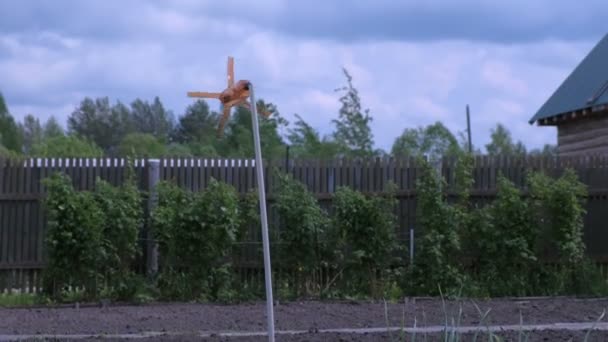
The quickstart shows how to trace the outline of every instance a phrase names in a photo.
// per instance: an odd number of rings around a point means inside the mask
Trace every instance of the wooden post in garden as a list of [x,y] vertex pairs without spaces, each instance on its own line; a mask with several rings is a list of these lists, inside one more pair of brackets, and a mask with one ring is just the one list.
[[149,195],[147,206],[148,215],[148,221],[146,225],[145,237],[146,243],[146,275],[151,278],[157,274],[158,268],[158,248],[151,227],[150,217],[157,203],[157,195],[155,189],[160,179],[160,160],[156,159],[149,159],[147,162],[147,175],[148,181],[147,188]]

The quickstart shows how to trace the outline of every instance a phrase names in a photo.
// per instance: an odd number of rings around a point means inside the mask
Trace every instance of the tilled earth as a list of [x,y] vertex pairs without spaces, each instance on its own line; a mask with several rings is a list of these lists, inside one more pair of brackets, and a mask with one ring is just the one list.
[[[312,301],[281,303],[275,307],[275,330],[296,330],[298,334],[277,334],[276,341],[403,341],[398,332],[351,333],[319,332],[324,329],[406,327],[412,327],[416,319],[416,327],[444,326],[447,317],[448,322],[457,321],[461,307],[460,326],[480,326],[481,313],[491,310],[482,325],[519,325],[521,315],[524,324],[594,322],[608,306],[608,299],[542,298],[446,301],[444,311],[441,299],[406,299],[397,303],[369,302],[348,302]],[[266,327],[265,302],[231,305],[159,303],[136,306],[132,305],[86,306],[40,307],[9,309],[0,309],[0,339],[13,335],[64,335],[85,334],[98,335],[135,334],[151,332],[167,334],[165,336],[153,336],[149,340],[191,341],[198,340],[223,341],[266,341],[266,336],[216,337],[200,337],[200,333],[228,332],[265,332]],[[531,331],[529,341],[583,341],[586,331]],[[592,331],[589,341],[608,341],[608,331]],[[518,341],[518,331],[495,333],[507,341]],[[428,341],[443,340],[443,334],[427,334]],[[461,341],[471,341],[472,333],[461,335]],[[481,332],[477,341],[487,341],[487,333]],[[418,333],[417,340],[422,340],[422,334]],[[412,336],[407,336],[408,342]]]

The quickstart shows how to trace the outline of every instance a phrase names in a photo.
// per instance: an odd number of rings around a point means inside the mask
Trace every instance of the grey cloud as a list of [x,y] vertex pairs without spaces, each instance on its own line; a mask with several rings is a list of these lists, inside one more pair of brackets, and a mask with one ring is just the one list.
[[[589,1],[582,5],[560,5],[553,1],[535,1],[533,5],[519,1],[501,2],[466,1],[462,2],[435,1],[419,2],[415,5],[409,5],[405,2],[383,0],[379,1],[355,1],[355,5],[342,8],[324,5],[322,0],[290,2],[291,7],[287,9],[286,15],[278,17],[274,24],[276,29],[297,34],[341,40],[378,39],[403,40],[446,40],[451,39],[493,41],[507,43],[556,38],[569,40],[601,35],[605,29],[603,18],[608,14],[608,8],[603,1]],[[584,15],[576,14],[584,10]]]
[[[198,9],[198,13],[213,13],[218,16],[246,20],[264,28],[302,37],[319,38],[340,41],[379,40],[408,40],[419,41],[459,39],[509,43],[553,39],[571,40],[596,39],[605,33],[604,19],[608,14],[608,8],[603,0],[591,0],[571,3],[542,0],[533,1],[515,0],[506,2],[475,0],[451,1],[430,0],[422,1],[366,0],[338,1],[318,0],[296,1],[270,1],[274,7],[261,1],[243,6],[243,1],[229,0],[228,1],[209,3]],[[187,10],[196,12],[198,8],[190,3]]]
[[[89,36],[98,39],[144,35],[153,31],[161,36],[162,31],[155,32],[155,23],[145,16],[147,10],[154,9],[177,12],[188,16],[194,20],[204,20],[208,18],[246,22],[262,29],[271,30],[294,36],[350,42],[364,40],[405,40],[422,41],[451,39],[489,41],[505,43],[524,42],[551,39],[574,40],[596,40],[605,33],[605,19],[608,15],[608,8],[603,0],[590,0],[583,2],[558,2],[547,0],[529,1],[517,0],[505,2],[475,0],[453,1],[429,0],[425,1],[363,0],[342,1],[316,0],[297,1],[277,0],[246,2],[233,0],[217,1],[180,1],[168,3],[159,0],[143,1],[103,1],[89,2],[74,0],[55,0],[57,1],[0,2],[0,13],[11,13],[0,22],[0,31],[49,30],[74,36]],[[200,32],[201,38],[206,33]]]

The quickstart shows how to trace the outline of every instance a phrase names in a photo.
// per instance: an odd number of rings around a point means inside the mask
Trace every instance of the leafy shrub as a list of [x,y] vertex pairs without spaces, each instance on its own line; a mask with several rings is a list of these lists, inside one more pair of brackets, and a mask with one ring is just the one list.
[[478,218],[484,218],[471,227],[471,232],[468,237],[469,241],[476,253],[477,279],[490,296],[520,295],[521,296],[530,295],[531,283],[534,267],[538,261],[536,247],[540,233],[534,221],[533,212],[528,202],[524,199],[521,191],[511,182],[501,175],[497,178],[498,187],[497,196],[493,203],[486,208],[481,209]]
[[153,214],[154,233],[159,243],[160,256],[162,260],[162,268],[158,285],[162,296],[174,299],[230,299],[234,297],[230,257],[231,248],[241,235],[241,227],[238,195],[233,187],[212,179],[206,191],[196,193],[188,192],[176,186],[162,182],[158,188],[158,205]]
[[541,219],[545,226],[550,227],[548,232],[551,234],[561,260],[572,266],[578,264],[584,256],[585,246],[582,238],[584,225],[583,218],[586,212],[584,208],[584,199],[586,192],[585,185],[579,182],[573,170],[567,169],[561,177],[555,180],[542,173],[531,174],[529,178],[531,197],[537,209],[542,215]]
[[358,191],[345,187],[338,188],[333,201],[333,223],[336,235],[335,242],[339,254],[338,261],[343,271],[345,282],[344,287],[347,292],[356,295],[367,293],[375,298],[384,292],[386,285],[393,282],[388,276],[391,265],[399,264],[399,247],[395,234],[395,220],[394,211],[396,203],[395,190],[395,185],[390,183],[385,195],[368,198]]
[[143,223],[143,211],[141,195],[135,184],[133,179],[129,178],[121,187],[115,187],[100,179],[96,181],[95,199],[104,215],[102,238],[103,253],[100,260],[101,264],[100,270],[103,274],[105,281],[105,286],[109,291],[109,296],[120,299],[128,299],[133,297],[139,286],[132,267],[134,259],[142,253],[138,243],[138,235]]
[[45,202],[48,215],[48,230],[46,234],[46,244],[48,255],[48,264],[44,272],[45,294],[56,297],[69,287],[85,288],[87,296],[92,297],[96,295],[101,266],[100,260],[103,253],[102,239],[104,214],[98,205],[92,193],[74,191],[70,177],[61,173],[56,173],[44,180],[48,194]]
[[464,279],[456,257],[460,255],[461,246],[460,233],[457,228],[458,211],[447,203],[443,190],[446,186],[445,180],[437,173],[427,161],[419,159],[422,173],[416,183],[417,199],[417,228],[421,229],[422,233],[416,246],[417,251],[413,267],[408,274],[409,290],[416,294],[423,294],[438,295],[439,286],[449,292],[459,288]]
[[607,287],[598,270],[585,255],[585,245],[583,240],[584,216],[586,212],[584,207],[586,194],[586,186],[579,181],[575,172],[571,169],[566,169],[558,179],[553,179],[544,174],[538,173],[530,175],[529,180],[532,204],[538,213],[538,220],[549,243],[546,253],[557,252],[559,268],[552,278],[556,283],[552,284],[556,292],[570,294],[597,294],[606,292]]
[[57,297],[66,292],[68,287],[84,289],[84,296],[90,298],[106,295],[119,299],[131,299],[138,289],[139,283],[132,269],[132,263],[140,251],[138,247],[138,234],[143,218],[143,211],[140,194],[131,178],[122,187],[115,187],[100,179],[96,180],[96,191],[76,191],[69,176],[61,173],[56,173],[44,181],[48,191],[46,206],[48,213],[49,230],[47,234],[47,242],[49,266],[45,271],[46,293]]
[[296,295],[308,294],[312,292],[311,283],[315,272],[328,261],[325,257],[328,255],[327,251],[330,245],[326,235],[330,222],[326,212],[322,210],[317,200],[308,190],[304,184],[294,179],[291,175],[279,172],[275,172],[277,178],[276,199],[274,205],[281,220],[280,229],[274,229],[277,233],[278,254],[274,259],[278,261],[278,265],[282,268],[295,270],[295,277],[294,282]]

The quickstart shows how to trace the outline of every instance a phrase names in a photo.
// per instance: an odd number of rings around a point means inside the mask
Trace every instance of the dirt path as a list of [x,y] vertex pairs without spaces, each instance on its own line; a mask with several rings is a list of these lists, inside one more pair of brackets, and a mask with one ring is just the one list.
[[[201,340],[200,332],[242,331],[265,333],[266,326],[264,302],[235,305],[185,304],[168,303],[137,306],[81,307],[9,309],[0,309],[0,335],[47,334],[138,334],[148,332],[166,333],[170,336],[154,336],[154,340]],[[388,333],[314,333],[320,330],[351,328],[355,329],[397,327],[412,327],[416,317],[417,327],[443,326],[445,319],[441,301],[437,299],[418,299],[414,302],[387,304],[388,324],[385,315],[384,303],[356,302],[300,302],[282,303],[275,307],[276,330],[310,331],[310,334],[285,335],[277,337],[277,341],[368,341],[383,340],[390,341]],[[476,300],[479,309],[484,312],[490,309],[486,322],[492,325],[518,325],[522,313],[524,324],[594,322],[604,309],[608,309],[608,299],[586,299],[558,298],[553,299],[505,300]],[[481,317],[471,301],[463,301],[460,326],[477,326]],[[547,335],[549,341],[562,341],[561,337],[570,336],[576,341],[584,336],[585,331],[546,331],[542,333],[535,333],[530,341],[534,341],[537,337]],[[458,319],[459,303],[451,301],[446,303],[449,321]],[[211,338],[207,340],[254,341],[265,341],[263,336],[247,336],[238,338]],[[608,331],[592,333],[595,338],[590,341],[608,340]]]

